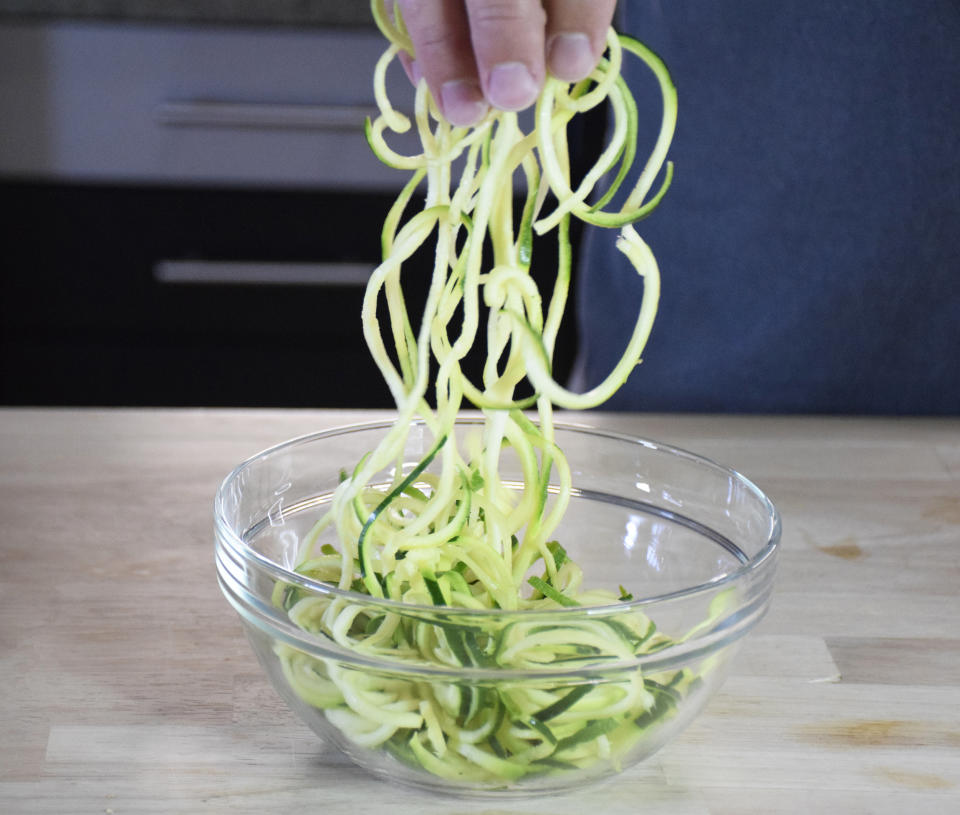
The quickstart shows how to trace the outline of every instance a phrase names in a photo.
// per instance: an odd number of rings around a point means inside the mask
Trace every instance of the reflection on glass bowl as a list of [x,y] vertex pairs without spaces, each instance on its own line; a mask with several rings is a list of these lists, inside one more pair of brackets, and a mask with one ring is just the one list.
[[[781,529],[777,512],[765,495],[742,475],[692,454],[647,440],[573,425],[558,426],[555,437],[573,469],[573,497],[555,536],[585,573],[585,582],[627,598],[604,606],[515,611],[406,604],[345,590],[294,572],[301,543],[330,501],[343,469],[349,469],[389,431],[389,422],[334,429],[283,443],[242,463],[223,481],[215,500],[216,556],[220,587],[239,615],[258,658],[275,689],[313,730],[377,776],[439,790],[487,794],[555,792],[614,774],[649,756],[684,728],[721,684],[737,645],[766,612],[772,589]],[[434,442],[425,427],[412,427],[404,460],[414,466]],[[479,420],[461,420],[458,435],[477,428]],[[505,462],[504,483],[523,478]]]

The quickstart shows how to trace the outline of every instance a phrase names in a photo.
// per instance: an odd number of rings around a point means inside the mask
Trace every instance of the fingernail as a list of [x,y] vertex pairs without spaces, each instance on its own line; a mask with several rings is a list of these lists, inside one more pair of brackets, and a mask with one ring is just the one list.
[[470,126],[479,122],[487,112],[488,107],[483,97],[482,91],[476,82],[469,80],[452,80],[441,85],[440,100],[444,115],[450,123],[456,126]]
[[419,84],[423,77],[422,71],[419,64],[416,60],[411,60],[409,67],[409,73],[412,83],[416,86]]
[[588,76],[596,65],[596,60],[591,47],[590,41],[586,34],[575,32],[570,33],[560,33],[551,37],[548,46],[548,67],[553,76],[565,82],[576,82]]
[[519,62],[500,63],[492,68],[488,78],[487,97],[494,106],[503,110],[518,111],[527,107],[535,101],[539,93],[540,87],[524,64]]

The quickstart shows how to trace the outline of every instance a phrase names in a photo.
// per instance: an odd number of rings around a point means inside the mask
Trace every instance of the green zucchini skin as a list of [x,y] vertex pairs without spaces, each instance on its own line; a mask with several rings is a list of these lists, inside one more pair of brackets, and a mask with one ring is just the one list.
[[[397,669],[380,674],[309,656],[279,642],[275,650],[287,682],[298,699],[319,710],[353,744],[390,753],[399,763],[457,784],[512,787],[526,778],[612,766],[674,716],[680,702],[697,688],[699,678],[686,670],[644,677],[636,668],[615,669],[675,643],[638,610],[609,620],[603,613],[545,625],[524,612],[623,604],[632,594],[583,590],[582,571],[554,536],[572,492],[571,466],[553,439],[552,409],[596,407],[615,391],[639,362],[659,296],[659,273],[652,254],[630,225],[653,213],[670,187],[675,169],[665,156],[676,122],[676,90],[663,61],[637,40],[610,32],[607,53],[589,79],[571,86],[548,78],[537,105],[534,130],[524,133],[515,114],[494,112],[474,128],[455,128],[444,121],[423,82],[416,90],[413,119],[392,108],[383,76],[398,52],[412,47],[399,12],[384,0],[371,0],[375,20],[391,44],[373,74],[380,115],[365,122],[364,134],[374,154],[387,165],[412,173],[385,219],[380,238],[382,259],[364,295],[363,327],[371,352],[397,402],[398,422],[380,445],[342,475],[327,514],[306,538],[298,560],[300,574],[355,592],[356,601],[333,600],[278,581],[272,598],[296,626],[372,659],[396,660]],[[572,259],[570,232],[572,219],[620,231],[617,245],[644,278],[644,295],[634,332],[621,360],[600,386],[585,394],[572,394],[553,379],[554,346],[569,294]],[[637,162],[638,107],[618,71],[623,54],[641,59],[659,81],[664,108],[657,142],[632,188],[624,188]],[[565,129],[574,116],[608,99],[615,114],[611,142],[575,189],[571,186]],[[414,325],[404,297],[404,264],[430,237],[435,241],[434,266],[419,326]],[[549,299],[542,297],[533,280],[534,236],[556,229],[559,264]],[[462,669],[468,677],[493,669],[530,674],[528,681],[405,678],[402,665]],[[482,410],[485,422],[477,438],[457,439],[452,426],[464,403]],[[485,329],[487,354],[481,382],[468,381],[460,364]],[[413,466],[404,459],[410,423],[419,417],[432,443]],[[419,133],[422,153],[401,156],[386,139],[412,127]],[[499,475],[504,455],[520,461],[522,488],[508,488]],[[501,609],[502,618],[480,615],[468,625],[445,608]],[[519,214],[514,212],[512,178],[521,172],[527,186]],[[561,668],[577,678],[565,681],[532,678],[543,668]],[[520,398],[515,391],[525,381],[534,394]],[[601,178],[613,178],[605,191],[592,189]],[[625,203],[608,210],[620,191]],[[369,599],[398,601],[377,607]]]

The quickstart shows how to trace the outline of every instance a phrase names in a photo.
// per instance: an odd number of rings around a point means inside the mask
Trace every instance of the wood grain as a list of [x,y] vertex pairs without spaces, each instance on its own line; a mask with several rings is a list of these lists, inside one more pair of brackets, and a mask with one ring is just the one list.
[[[289,811],[344,813],[518,813],[532,811],[531,801],[456,800],[395,788],[373,780],[311,734],[280,702],[262,675],[233,614],[216,587],[212,553],[212,498],[219,481],[239,460],[288,437],[377,415],[344,411],[83,410],[0,410],[0,813],[255,813]],[[807,812],[879,813],[960,812],[960,420],[601,414],[576,419],[659,439],[709,456],[744,472],[773,497],[784,516],[783,558],[772,611],[743,647],[730,679],[697,721],[652,759],[602,787],[549,799],[550,813],[780,813]]]

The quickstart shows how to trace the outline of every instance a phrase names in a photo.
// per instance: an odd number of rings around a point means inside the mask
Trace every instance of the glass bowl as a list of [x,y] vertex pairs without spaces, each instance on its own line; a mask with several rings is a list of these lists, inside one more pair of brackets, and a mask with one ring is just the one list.
[[[293,571],[301,543],[324,510],[340,480],[393,426],[387,422],[338,428],[285,442],[241,463],[223,482],[215,498],[216,562],[221,589],[239,615],[257,657],[277,691],[308,726],[363,767],[382,778],[432,789],[475,794],[557,792],[618,773],[652,754],[687,726],[721,684],[738,643],[759,621],[769,606],[781,529],[776,508],[759,489],[740,474],[698,456],[655,442],[576,425],[557,425],[554,439],[567,456],[573,475],[573,498],[554,536],[584,571],[584,586],[609,589],[623,598],[611,604],[532,611],[481,610],[401,603],[337,588]],[[416,655],[357,647],[364,637],[389,629],[422,646]],[[426,427],[414,423],[406,444],[407,471],[421,461],[435,440]],[[502,483],[519,485],[521,476],[504,457]],[[459,420],[458,435],[479,427],[483,420]],[[338,608],[335,626],[325,624],[324,610]]]

